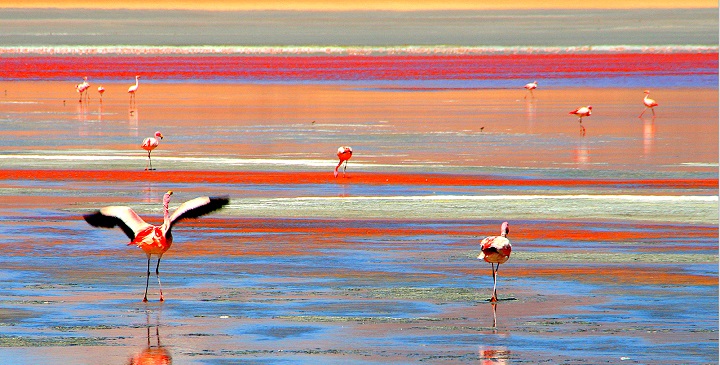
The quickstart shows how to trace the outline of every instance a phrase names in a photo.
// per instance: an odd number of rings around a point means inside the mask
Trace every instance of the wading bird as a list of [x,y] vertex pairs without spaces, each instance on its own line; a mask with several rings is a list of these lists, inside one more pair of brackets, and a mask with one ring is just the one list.
[[[537,88],[538,84],[537,81],[533,81],[532,83],[529,83],[524,86],[525,89],[527,89],[533,99],[534,97],[533,90]],[[525,95],[525,98],[527,98],[527,92]]]
[[102,208],[93,213],[84,215],[84,220],[94,227],[109,228],[119,227],[132,241],[127,245],[135,245],[140,248],[146,253],[148,261],[147,266],[147,274],[145,294],[142,301],[147,302],[147,294],[149,283],[151,255],[158,255],[156,274],[160,290],[160,301],[164,301],[159,273],[159,267],[162,256],[170,247],[173,241],[171,230],[176,223],[183,219],[190,218],[197,218],[203,215],[216,211],[229,203],[229,197],[199,197],[188,201],[180,205],[173,214],[169,216],[168,208],[172,191],[168,191],[163,197],[164,222],[159,226],[148,224],[129,207],[123,206],[110,206]]
[[136,74],[135,79],[136,83],[128,88],[128,93],[130,93],[130,102],[132,105],[135,101],[135,94],[138,89],[139,85],[139,80],[140,76]]
[[496,289],[497,273],[500,264],[507,262],[510,256],[512,248],[509,240],[506,238],[509,232],[509,226],[508,222],[503,222],[501,226],[501,236],[490,236],[483,239],[480,243],[482,252],[479,254],[478,259],[483,260],[491,264],[493,279],[494,283],[492,296],[490,300],[492,302],[497,302],[497,294]]
[[99,86],[97,90],[100,95],[100,102],[102,102],[102,97],[105,91],[104,87],[103,86]]
[[645,105],[645,109],[643,111],[640,115],[639,118],[641,118],[645,111],[649,108],[651,109],[654,118],[655,114],[654,109],[654,107],[659,105],[658,104],[654,99],[649,98],[649,95],[650,91],[648,90],[644,90],[645,96],[643,100],[643,104]]
[[585,117],[589,117],[592,113],[592,106],[589,106],[585,107],[580,107],[576,109],[573,111],[569,112],[569,114],[578,116],[582,135],[585,135],[585,128],[582,124],[582,118]]
[[348,146],[340,146],[337,151],[337,155],[339,159],[339,162],[334,171],[334,176],[337,177],[338,175],[338,170],[341,165],[345,162],[345,165],[343,171],[343,177],[345,177],[345,173],[347,166],[347,162],[352,156],[352,148]]
[[160,131],[156,131],[154,137],[149,137],[144,139],[141,148],[145,149],[148,153],[148,164],[145,169],[146,171],[153,170],[151,162],[151,151],[158,147],[159,143],[159,140],[164,138]]
[[83,101],[83,93],[88,100],[90,98],[89,97],[86,91],[89,89],[90,85],[87,81],[87,76],[85,76],[82,83],[76,85],[76,90],[80,95],[79,103]]

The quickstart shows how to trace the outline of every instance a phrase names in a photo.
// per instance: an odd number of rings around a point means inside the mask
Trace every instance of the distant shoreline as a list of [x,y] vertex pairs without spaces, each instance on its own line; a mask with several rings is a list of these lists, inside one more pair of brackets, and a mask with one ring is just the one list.
[[199,55],[206,56],[219,55],[249,56],[308,55],[355,56],[421,55],[435,56],[452,55],[499,55],[564,54],[603,54],[648,53],[664,54],[671,53],[718,53],[720,47],[705,45],[610,45],[606,46],[542,47],[497,47],[469,46],[465,47],[440,45],[434,46],[398,46],[394,47],[350,46],[155,46],[125,45],[119,46],[107,45],[98,46],[0,46],[0,55],[76,56],[83,55],[102,56],[125,55],[141,55],[164,56],[180,55],[184,56]]

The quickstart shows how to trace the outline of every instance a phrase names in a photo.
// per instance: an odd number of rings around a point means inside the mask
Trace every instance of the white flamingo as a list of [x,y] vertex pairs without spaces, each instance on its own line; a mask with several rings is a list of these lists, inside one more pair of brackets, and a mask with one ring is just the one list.
[[580,107],[576,109],[573,111],[569,112],[569,114],[578,116],[582,135],[585,135],[586,130],[584,126],[582,124],[582,118],[585,117],[589,117],[592,113],[592,106],[588,106],[586,107]]
[[[526,88],[531,95],[533,99],[534,97],[533,90],[537,88],[538,86],[538,85],[537,81],[532,81],[534,82],[529,83],[524,86],[525,90]],[[527,98],[527,92],[525,95],[525,98]]]
[[651,109],[654,118],[655,114],[654,109],[654,107],[659,105],[658,104],[654,99],[649,98],[649,95],[650,91],[648,90],[644,90],[645,96],[643,100],[643,104],[645,105],[645,109],[643,111],[640,115],[639,118],[641,118],[645,111],[649,108]]
[[[499,268],[499,265],[508,261],[511,253],[512,247],[507,237],[509,233],[509,222],[503,222],[501,226],[501,236],[490,236],[483,239],[480,243],[482,252],[479,254],[478,259],[483,260],[491,264],[493,279],[494,283],[492,296],[490,300],[492,302],[497,302],[497,294],[496,290],[497,272]],[[494,267],[496,263],[498,267]]]
[[160,131],[156,131],[154,137],[149,137],[144,139],[141,148],[145,149],[148,153],[148,164],[144,170],[153,170],[151,162],[151,152],[159,146],[159,140],[163,139],[164,137]]
[[139,80],[140,76],[136,74],[135,79],[135,84],[129,87],[128,89],[128,93],[130,93],[130,101],[131,105],[134,104],[135,100],[135,94],[138,89],[139,85]]
[[76,85],[76,90],[80,95],[80,100],[78,101],[82,102],[83,100],[83,93],[87,99],[89,100],[89,96],[87,92],[85,92],[89,89],[90,85],[87,81],[88,77],[86,76],[85,76],[82,83]]

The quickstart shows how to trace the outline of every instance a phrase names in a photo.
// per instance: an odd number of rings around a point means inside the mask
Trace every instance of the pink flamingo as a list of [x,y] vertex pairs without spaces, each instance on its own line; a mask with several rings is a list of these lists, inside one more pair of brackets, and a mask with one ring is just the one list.
[[103,86],[99,86],[98,88],[98,92],[100,95],[100,102],[102,102],[102,97],[105,91],[105,90]]
[[89,99],[89,97],[86,91],[90,86],[90,85],[87,81],[87,76],[85,76],[82,83],[76,85],[76,91],[80,94],[80,98],[79,102],[83,102],[83,93],[85,93],[85,97]]
[[168,208],[172,191],[168,191],[163,197],[163,204],[164,220],[162,225],[158,226],[148,224],[129,207],[125,206],[110,206],[102,208],[90,214],[84,215],[85,221],[94,227],[109,228],[119,227],[132,241],[127,245],[135,245],[145,252],[148,260],[146,286],[143,302],[147,302],[147,294],[149,283],[151,255],[158,255],[156,273],[160,290],[160,301],[164,301],[159,274],[159,267],[162,256],[170,247],[173,241],[171,230],[176,223],[183,219],[190,218],[197,218],[217,210],[229,204],[229,197],[199,197],[188,201],[180,205],[173,214],[169,216]]
[[151,162],[151,158],[150,156],[152,151],[159,146],[159,140],[163,139],[164,137],[160,131],[156,131],[154,137],[149,137],[144,139],[141,148],[145,149],[148,153],[148,158],[149,168],[147,164],[145,170],[153,170]]
[[338,170],[341,165],[345,162],[345,164],[343,172],[343,177],[345,177],[345,173],[347,166],[347,162],[352,156],[352,148],[348,146],[340,146],[337,151],[337,155],[339,159],[339,162],[334,171],[334,176],[337,177],[338,175]]
[[569,114],[579,116],[579,120],[582,135],[585,135],[586,129],[585,131],[585,127],[582,124],[582,118],[585,117],[589,117],[592,113],[592,106],[588,106],[586,107],[580,107],[576,109],[573,111],[569,112]]
[[[478,259],[491,263],[494,284],[492,296],[490,300],[492,302],[497,302],[497,294],[496,290],[497,272],[499,268],[499,265],[508,261],[511,253],[512,248],[509,240],[506,238],[509,233],[509,222],[503,222],[501,226],[501,236],[490,236],[483,239],[480,243],[482,251],[478,257]],[[497,263],[497,269],[495,266]]]
[[653,114],[653,118],[655,116],[654,107],[659,105],[658,104],[654,99],[649,98],[649,95],[650,91],[648,90],[644,90],[645,96],[643,100],[643,104],[645,105],[645,109],[643,111],[640,115],[639,118],[641,118],[645,111],[649,108],[650,108]]
[[[538,84],[537,81],[535,81],[527,84],[523,87],[526,88],[531,95],[533,99],[534,97],[533,90],[537,88]],[[527,92],[525,95],[525,98],[527,98]]]
[[130,102],[132,105],[135,101],[135,94],[138,89],[139,85],[139,80],[140,76],[136,74],[135,79],[136,81],[134,85],[130,86],[128,89],[128,93],[130,93]]

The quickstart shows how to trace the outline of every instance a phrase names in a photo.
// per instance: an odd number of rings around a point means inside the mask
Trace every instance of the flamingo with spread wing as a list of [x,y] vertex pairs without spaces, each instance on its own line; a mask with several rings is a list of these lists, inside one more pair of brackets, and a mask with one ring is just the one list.
[[145,294],[143,301],[147,303],[147,294],[149,283],[151,256],[154,255],[158,256],[156,274],[160,289],[160,301],[164,301],[160,279],[159,270],[160,261],[163,255],[171,246],[173,239],[171,231],[174,225],[183,219],[196,218],[220,209],[229,203],[229,197],[199,197],[188,201],[182,204],[170,215],[168,209],[172,190],[164,194],[163,200],[164,222],[158,226],[147,223],[134,212],[129,206],[110,206],[102,208],[93,213],[84,215],[84,219],[92,226],[104,228],[112,228],[119,227],[132,241],[127,245],[135,245],[143,250],[147,256],[147,274]]

